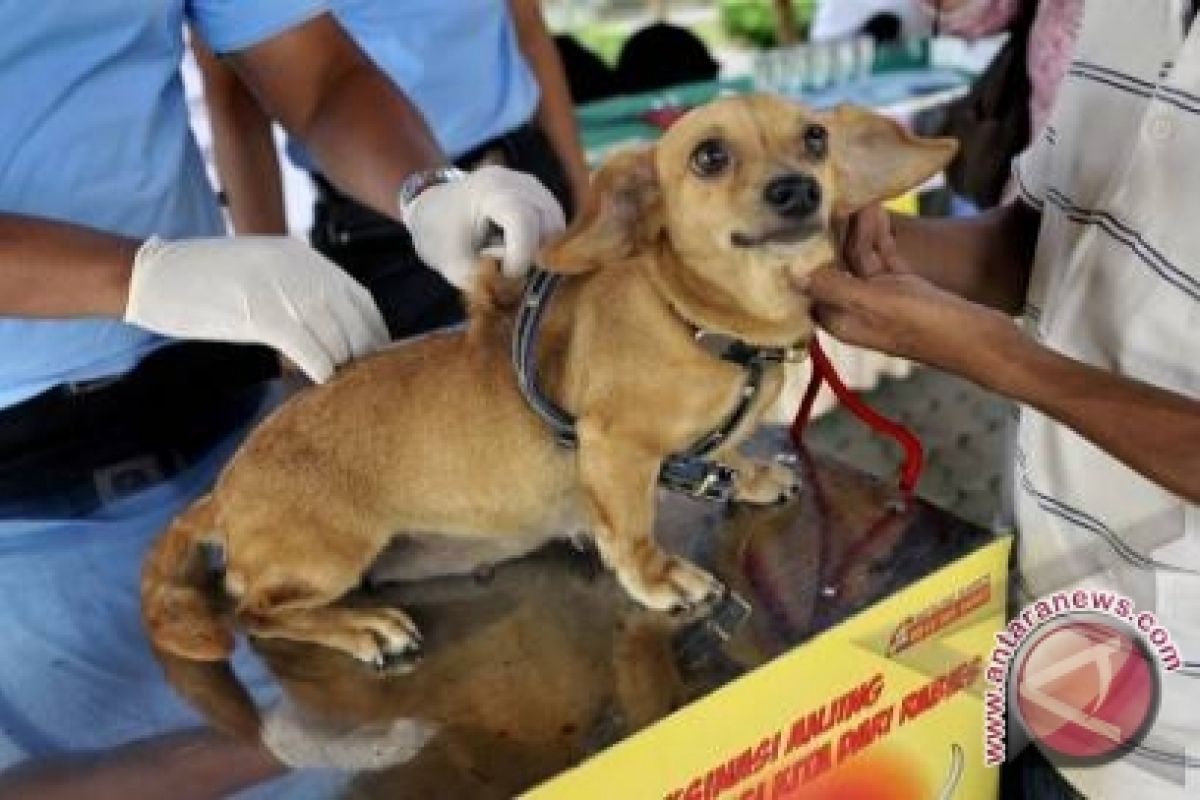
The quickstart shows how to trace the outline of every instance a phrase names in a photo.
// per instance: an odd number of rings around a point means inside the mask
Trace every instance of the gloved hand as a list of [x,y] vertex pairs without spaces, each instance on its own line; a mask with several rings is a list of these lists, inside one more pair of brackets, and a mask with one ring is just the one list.
[[385,720],[361,725],[337,723],[307,710],[284,698],[263,715],[261,734],[263,744],[278,761],[294,769],[329,768],[354,771],[377,770],[407,762],[417,755],[427,742],[436,735],[438,728],[431,723],[408,719]]
[[470,173],[464,179],[433,185],[423,191],[408,205],[401,208],[402,217],[411,235],[417,254],[458,288],[465,288],[474,274],[480,249],[486,245],[490,226],[499,228],[503,236],[502,271],[510,277],[518,277],[529,268],[540,245],[565,227],[564,214],[557,201],[537,179],[527,174],[496,166],[484,166]]
[[388,331],[370,294],[343,271],[301,242],[288,237],[257,236],[166,241],[151,237],[140,248],[135,257],[124,320],[153,332],[183,338],[267,344],[281,352],[316,382],[326,381],[339,363],[368,354],[389,341]]

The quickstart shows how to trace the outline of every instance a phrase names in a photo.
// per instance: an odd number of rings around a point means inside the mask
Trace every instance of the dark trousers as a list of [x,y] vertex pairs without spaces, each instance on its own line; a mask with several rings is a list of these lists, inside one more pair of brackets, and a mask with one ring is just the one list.
[[1029,745],[1016,756],[1001,767],[1001,783],[1000,800],[1087,800],[1060,775],[1055,767],[1041,752],[1035,745]]
[[[465,310],[460,293],[418,258],[406,229],[399,223],[381,215],[340,193],[323,176],[314,175],[318,193],[310,237],[313,247],[347,271],[370,291],[381,311],[394,340],[463,321]],[[470,169],[489,164],[497,164],[535,175],[555,195],[569,216],[571,212],[569,187],[564,170],[544,133],[534,125],[525,125],[468,153],[456,162],[461,168]]]
[[200,342],[183,342],[169,345],[145,357],[133,371],[119,377],[58,386],[19,404],[0,410],[0,519],[70,519],[89,515],[106,504],[168,480],[203,459],[215,445],[256,416],[271,380],[279,376],[278,355],[267,347]]

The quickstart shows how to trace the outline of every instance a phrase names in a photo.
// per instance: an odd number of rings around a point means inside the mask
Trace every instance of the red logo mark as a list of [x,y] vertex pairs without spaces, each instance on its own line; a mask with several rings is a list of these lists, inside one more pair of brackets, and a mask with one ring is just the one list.
[[1044,747],[1070,760],[1101,763],[1125,752],[1148,730],[1158,709],[1159,681],[1151,656],[1138,637],[1112,620],[1074,619],[1048,625],[1034,632],[1016,672],[1015,698],[1017,711],[1026,731]]

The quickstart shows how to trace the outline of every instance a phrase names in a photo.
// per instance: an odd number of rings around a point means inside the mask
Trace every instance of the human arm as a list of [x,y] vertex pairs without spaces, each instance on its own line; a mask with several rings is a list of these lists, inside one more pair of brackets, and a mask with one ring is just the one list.
[[34,800],[72,800],[83,797],[93,800],[124,800],[130,797],[170,797],[174,800],[203,800],[227,796],[283,774],[289,769],[333,769],[350,772],[409,762],[436,732],[436,727],[404,718],[363,724],[334,723],[284,700],[265,713],[258,743],[233,739],[210,729],[193,729],[150,737],[105,751],[77,753],[30,760],[0,772],[0,797],[19,797]]
[[448,163],[436,140],[417,109],[368,58],[329,14],[322,14],[252,46],[223,55],[257,99],[262,108],[302,142],[321,167],[321,172],[342,190],[382,214],[399,219],[397,199],[401,184],[409,174]]
[[367,354],[388,341],[386,326],[365,288],[299,241],[288,237],[199,238],[169,242],[153,238],[143,241],[65,223],[0,212],[0,316],[53,318],[72,317],[114,317],[155,332],[183,338],[268,344],[283,353],[317,382],[329,377],[338,363]]
[[572,100],[558,50],[546,26],[539,0],[509,0],[520,47],[539,85],[540,97],[537,119],[566,171],[575,207],[579,207],[589,183],[589,172],[581,143]]
[[971,301],[1014,314],[1022,310],[1041,222],[1041,213],[1019,200],[966,219],[933,219],[890,213],[877,205],[862,210],[846,221],[842,241],[843,258],[852,273],[865,277],[886,273],[914,273],[942,289]]
[[201,76],[212,135],[216,168],[234,230],[237,234],[287,234],[287,226],[281,172],[270,120],[235,72],[221,62],[198,36],[193,34],[190,41]]
[[0,316],[43,318],[74,317],[120,317],[125,309],[132,266],[140,241],[72,224],[0,212]]
[[203,800],[214,797],[223,797],[281,774],[285,769],[263,746],[232,740],[210,730],[190,730],[160,736],[135,742],[106,752],[70,755],[28,762],[0,772],[0,796],[26,798],[30,800],[74,800],[83,796],[95,800],[123,800],[130,797],[170,797],[174,800]]
[[32,759],[0,771],[0,797],[19,797],[34,800],[124,800],[130,797],[170,797],[174,800],[200,800],[232,796],[237,792],[281,775],[290,770],[336,770],[346,773],[390,767],[410,761],[438,731],[437,725],[405,718],[364,722],[329,718],[288,700],[286,696],[263,713],[258,742],[235,739],[211,729],[190,729],[148,737],[111,749]]
[[397,200],[406,177],[446,162],[438,145],[413,104],[363,53],[327,12],[249,47],[225,55],[266,111],[303,143],[329,179],[343,191],[381,213],[405,221],[420,257],[456,285],[464,286],[473,274],[479,250],[486,242],[493,225],[503,231],[503,269],[511,275],[525,271],[543,240],[564,228],[562,210],[543,186],[530,176],[497,167],[482,167],[463,180],[441,183],[425,189],[404,209]]
[[909,358],[962,376],[993,391],[1030,406],[1069,427],[1134,470],[1191,502],[1200,502],[1200,404],[1198,400],[1099,369],[1057,353],[1024,335],[1006,313],[958,297],[911,273],[882,272],[863,278],[826,268],[814,274],[803,289],[816,302],[815,315],[822,325],[842,341]]

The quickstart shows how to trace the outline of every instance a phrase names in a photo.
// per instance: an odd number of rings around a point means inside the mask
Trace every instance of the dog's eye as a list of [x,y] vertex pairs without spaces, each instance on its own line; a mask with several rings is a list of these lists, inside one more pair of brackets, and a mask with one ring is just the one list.
[[699,176],[705,178],[715,177],[727,170],[732,161],[732,157],[725,143],[717,139],[709,139],[700,143],[693,152],[690,161],[691,170]]
[[817,124],[811,124],[806,126],[803,132],[803,141],[805,150],[808,156],[815,159],[823,159],[827,153],[828,145],[828,132],[824,126]]

